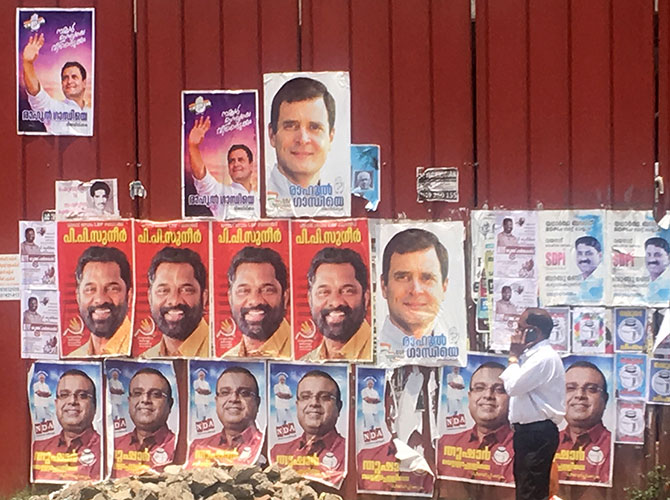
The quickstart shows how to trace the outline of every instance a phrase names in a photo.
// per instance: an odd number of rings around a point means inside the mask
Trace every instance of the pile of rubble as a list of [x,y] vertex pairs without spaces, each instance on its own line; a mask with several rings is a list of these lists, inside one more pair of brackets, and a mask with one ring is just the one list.
[[339,495],[324,493],[319,494],[310,486],[308,481],[289,468],[280,469],[276,464],[263,470],[257,466],[234,466],[230,468],[212,468],[187,471],[178,466],[168,466],[162,474],[148,475],[98,482],[83,481],[71,484],[49,495],[34,496],[29,500],[270,500],[343,500]]

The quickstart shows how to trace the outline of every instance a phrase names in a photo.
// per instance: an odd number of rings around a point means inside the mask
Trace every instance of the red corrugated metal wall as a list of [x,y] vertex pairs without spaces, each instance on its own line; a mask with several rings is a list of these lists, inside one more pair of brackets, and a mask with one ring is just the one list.
[[[0,233],[0,253],[15,253],[18,245],[17,220],[39,218],[42,209],[54,207],[54,179],[117,177],[122,187],[135,177],[135,161],[140,161],[139,176],[150,195],[136,207],[125,194],[120,201],[123,215],[166,220],[180,217],[180,90],[185,89],[262,88],[262,73],[304,70],[348,70],[352,75],[352,142],[382,145],[382,200],[376,216],[420,218],[462,217],[451,205],[415,203],[415,167],[424,165],[455,165],[460,167],[460,207],[554,208],[577,207],[651,208],[653,197],[653,164],[655,160],[655,95],[658,81],[658,158],[661,170],[669,181],[670,0],[659,0],[657,53],[655,49],[654,0],[477,0],[474,29],[468,0],[136,0],[137,34],[133,33],[133,0],[39,0],[30,2],[5,0],[0,6],[2,69],[0,88],[6,99],[0,127],[0,146],[5,156],[4,181],[0,186],[0,211],[5,217],[5,230]],[[91,138],[18,137],[15,132],[15,61],[14,22],[16,6],[92,6],[96,7],[97,40],[95,137]],[[5,389],[5,409],[0,416],[5,435],[0,453],[0,491],[9,492],[27,483],[29,430],[25,385],[26,363],[19,359],[19,308],[16,302],[0,302],[0,316],[6,326],[1,379]],[[657,460],[670,462],[670,445],[661,443],[657,454],[652,441],[670,430],[670,419],[653,410],[653,426],[644,447],[618,447],[615,462],[615,489],[565,488],[568,498],[624,498],[622,488]],[[441,498],[512,498],[512,491],[452,482],[441,486]],[[354,498],[355,484],[350,478],[343,488],[345,498]],[[353,200],[353,216],[366,216],[360,199]],[[654,54],[658,53],[658,79],[654,72]]]

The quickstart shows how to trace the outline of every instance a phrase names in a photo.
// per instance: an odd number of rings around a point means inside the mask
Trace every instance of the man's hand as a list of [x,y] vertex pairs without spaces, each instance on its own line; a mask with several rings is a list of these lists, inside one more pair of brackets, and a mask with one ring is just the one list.
[[189,146],[199,146],[203,139],[205,134],[209,129],[211,125],[211,120],[209,116],[198,118],[189,134],[188,140]]
[[44,44],[45,39],[43,33],[30,36],[29,40],[23,51],[23,59],[24,63],[33,63],[38,56],[40,50]]
[[509,351],[511,355],[519,357],[524,350],[526,346],[525,337],[525,332],[518,331],[511,336],[511,342]]

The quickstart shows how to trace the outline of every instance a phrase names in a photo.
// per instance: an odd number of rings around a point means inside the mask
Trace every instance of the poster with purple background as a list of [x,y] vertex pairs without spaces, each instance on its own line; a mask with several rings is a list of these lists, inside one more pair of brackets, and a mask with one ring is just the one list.
[[17,79],[17,134],[80,136],[93,136],[94,54],[95,39],[94,28],[94,9],[37,9],[19,8],[16,17]]
[[232,219],[259,219],[260,211],[258,160],[258,133],[257,104],[258,98],[256,90],[224,91],[182,91],[182,217],[214,217],[219,220]]

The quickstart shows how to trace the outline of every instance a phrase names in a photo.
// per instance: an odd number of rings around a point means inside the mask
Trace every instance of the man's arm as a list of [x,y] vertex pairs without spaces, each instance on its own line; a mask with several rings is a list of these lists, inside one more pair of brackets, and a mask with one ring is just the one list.
[[202,179],[206,173],[206,166],[200,152],[199,147],[203,139],[205,134],[209,129],[211,125],[210,116],[198,118],[190,132],[188,138],[188,149],[190,162],[193,173],[194,179]]
[[29,40],[23,51],[23,68],[24,80],[27,92],[34,97],[40,90],[40,83],[34,67],[34,62],[38,56],[41,48],[44,44],[44,34],[42,33],[30,36]]

